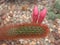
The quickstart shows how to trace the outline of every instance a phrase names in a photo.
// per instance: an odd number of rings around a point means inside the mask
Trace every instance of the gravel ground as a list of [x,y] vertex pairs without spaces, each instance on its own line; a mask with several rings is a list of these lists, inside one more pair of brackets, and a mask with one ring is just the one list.
[[[28,1],[23,1],[21,0],[21,1],[18,1],[18,3],[16,2],[15,3],[11,3],[8,1],[8,2],[4,1],[4,0],[2,0],[0,1],[0,28],[1,26],[7,25],[12,23],[30,23],[32,21],[31,15],[32,15],[32,11],[34,6],[34,3],[36,3],[37,4],[40,11],[41,9],[43,9],[44,6],[49,7],[52,6],[52,2],[49,2],[52,1],[52,0],[49,1],[49,0],[46,0],[45,1],[44,0],[42,1],[42,0],[39,0],[34,2],[34,0],[29,2],[29,0]],[[50,34],[45,38],[44,39],[20,39],[20,40],[0,40],[0,45],[60,45],[60,19],[55,19],[55,21],[52,21],[52,20],[47,20],[47,17],[44,20],[43,23],[49,26],[50,29]],[[40,1],[40,2],[39,2]],[[53,1],[54,2],[54,1]]]

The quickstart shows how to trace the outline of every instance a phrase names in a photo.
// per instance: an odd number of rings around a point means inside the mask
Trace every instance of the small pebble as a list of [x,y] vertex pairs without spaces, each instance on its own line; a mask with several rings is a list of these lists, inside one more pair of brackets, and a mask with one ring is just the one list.
[[24,5],[23,7],[22,5],[22,10],[25,11],[27,11],[28,5]]
[[22,18],[24,19],[28,18],[24,15],[22,15]]
[[54,30],[50,28],[50,32],[52,32]]
[[49,41],[46,37],[45,41]]
[[60,27],[57,29],[60,30]]
[[47,4],[47,1],[42,1],[42,4],[45,5]]
[[6,24],[8,23],[4,20],[3,23]]
[[14,11],[16,7],[17,6],[13,4],[12,3],[10,7],[11,9],[10,10]]
[[5,21],[8,22],[11,20],[8,18],[6,18]]
[[11,13],[8,15],[11,17],[13,17],[13,14]]
[[6,15],[2,15],[4,16],[0,17],[4,20],[6,19]]
[[13,13],[11,10],[10,13]]
[[53,28],[56,28],[56,25],[53,25]]
[[7,18],[10,19],[12,17],[8,16]]
[[14,11],[15,14],[18,12]]
[[60,30],[58,32],[60,35]]
[[3,43],[2,45],[8,45],[4,43]]
[[30,45],[36,45],[36,43],[37,42],[34,41],[30,42]]

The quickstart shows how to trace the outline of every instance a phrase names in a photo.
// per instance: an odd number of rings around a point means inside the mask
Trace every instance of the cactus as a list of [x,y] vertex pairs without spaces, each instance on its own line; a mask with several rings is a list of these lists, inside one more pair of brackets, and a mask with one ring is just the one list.
[[56,15],[53,11],[49,11],[48,14],[48,18],[47,16],[48,20],[55,20],[56,19]]
[[33,26],[35,25],[31,26],[22,26],[18,28],[13,28],[7,31],[8,36],[20,35],[23,34],[23,35],[26,34],[24,35],[36,34],[44,34],[45,32],[44,28],[43,28],[39,26]]
[[47,18],[48,20],[52,20],[52,21],[56,19],[57,18],[59,18],[60,20],[60,14],[59,13],[55,14],[57,13],[54,13],[53,8],[51,10],[50,8],[47,14],[48,17]]
[[60,10],[60,0],[57,0],[55,4],[55,8],[59,10]]
[[47,14],[48,17],[47,18],[49,19],[47,20],[52,20],[52,21],[56,19],[57,18],[59,18],[60,20],[60,0],[56,0],[55,4],[54,5],[52,9],[51,7],[47,10],[50,10],[48,12],[48,16]]
[[[48,29],[47,25],[43,24],[35,24],[37,23],[33,24],[35,23],[32,23],[28,24],[22,24],[16,25],[18,24],[13,25],[5,26],[1,28],[0,27],[0,31],[3,33],[0,35],[0,40],[3,39],[12,39],[25,38],[43,38],[47,36],[49,32],[49,27]],[[5,31],[4,32],[4,30],[5,30]]]
[[60,14],[57,14],[57,18],[59,18],[60,20]]

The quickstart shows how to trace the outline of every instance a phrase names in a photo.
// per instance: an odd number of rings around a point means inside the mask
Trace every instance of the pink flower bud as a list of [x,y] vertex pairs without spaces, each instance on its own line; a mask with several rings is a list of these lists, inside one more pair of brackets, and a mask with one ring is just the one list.
[[39,10],[38,12],[38,7],[39,6],[35,5],[33,11],[32,17],[33,23],[36,23],[38,18]]
[[45,8],[40,12],[38,20],[39,25],[40,24],[41,24],[45,17],[47,13],[47,9]]

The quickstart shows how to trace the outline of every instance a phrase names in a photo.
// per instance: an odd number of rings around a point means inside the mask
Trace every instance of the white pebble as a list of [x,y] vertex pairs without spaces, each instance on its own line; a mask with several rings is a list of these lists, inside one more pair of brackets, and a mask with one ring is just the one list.
[[36,45],[36,43],[37,42],[33,41],[29,44],[32,45]]
[[30,9],[31,12],[33,9]]
[[5,7],[8,7],[6,4]]
[[28,18],[24,15],[21,16],[25,19]]
[[16,14],[13,14],[13,17],[16,17]]
[[60,30],[58,30],[59,35],[60,34]]
[[4,19],[8,22],[10,21],[8,18]]
[[3,9],[0,5],[0,10],[2,10]]
[[56,25],[53,25],[53,28],[56,28]]
[[6,14],[9,15],[9,13]]
[[31,17],[26,17],[26,19],[29,19]]
[[41,42],[37,41],[38,44],[41,44],[39,43]]
[[24,41],[25,44],[29,42],[28,41]]
[[57,29],[60,30],[60,27]]
[[12,17],[8,16],[8,20],[9,19]]
[[4,24],[8,24],[7,23],[4,19]]
[[49,43],[52,41],[48,40]]
[[50,28],[50,32],[54,30]]
[[2,7],[3,6],[0,6],[0,10]]
[[42,23],[45,24],[44,20]]
[[9,11],[11,9],[9,5],[8,7]]
[[15,14],[18,12],[14,11]]
[[20,16],[16,15],[14,16],[17,18]]
[[10,13],[13,13],[11,10]]
[[44,6],[40,5],[40,9],[43,9]]
[[49,41],[46,37],[45,41]]
[[21,22],[24,20],[20,19]]
[[17,12],[20,13],[20,11]]
[[47,23],[45,24],[49,26],[51,24]]
[[19,40],[21,43],[22,44],[24,40],[22,39]]

